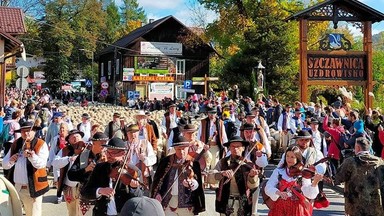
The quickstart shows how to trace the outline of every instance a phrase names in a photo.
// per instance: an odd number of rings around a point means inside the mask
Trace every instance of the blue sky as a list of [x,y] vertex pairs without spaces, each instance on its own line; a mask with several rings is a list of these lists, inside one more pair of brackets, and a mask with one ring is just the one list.
[[[207,11],[200,6],[197,0],[138,0],[138,3],[143,7],[147,14],[148,19],[158,19],[170,15],[172,15],[188,26],[196,26],[196,24],[202,22],[196,21],[194,13],[191,8],[200,10],[201,12],[203,9],[205,16],[205,22],[210,22],[216,18],[216,14],[210,11]],[[384,0],[360,0],[360,1],[377,10],[384,13]],[[384,31],[384,21],[373,24],[373,35],[381,31]],[[117,5],[121,4],[122,0],[115,0]],[[350,27],[356,35],[358,31]]]

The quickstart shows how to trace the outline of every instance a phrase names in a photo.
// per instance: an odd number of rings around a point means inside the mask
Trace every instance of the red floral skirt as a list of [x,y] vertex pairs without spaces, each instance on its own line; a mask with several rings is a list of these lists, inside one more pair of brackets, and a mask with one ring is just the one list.
[[286,200],[279,198],[274,204],[269,213],[268,216],[285,216],[283,215],[290,216],[312,216],[312,212],[313,208],[312,204],[307,200],[303,202],[298,199],[294,200],[293,200],[289,198]]

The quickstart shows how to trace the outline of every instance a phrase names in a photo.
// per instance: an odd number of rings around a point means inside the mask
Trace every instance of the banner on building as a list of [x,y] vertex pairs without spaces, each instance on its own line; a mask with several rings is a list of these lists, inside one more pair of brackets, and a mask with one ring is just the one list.
[[156,98],[159,100],[163,99],[165,97],[170,98],[174,98],[174,83],[150,83],[149,86],[149,99],[152,100],[155,98]]
[[182,55],[182,44],[180,43],[174,43],[156,42],[141,42],[141,46],[140,53],[143,55]]

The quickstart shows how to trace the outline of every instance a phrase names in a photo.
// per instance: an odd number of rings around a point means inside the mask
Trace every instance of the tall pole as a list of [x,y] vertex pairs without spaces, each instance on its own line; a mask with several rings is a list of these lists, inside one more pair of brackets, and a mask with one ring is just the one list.
[[92,81],[91,86],[91,94],[92,92],[91,99],[93,104],[94,102],[94,74],[93,67],[94,57],[94,53],[92,50],[92,57],[91,55],[92,60],[91,65],[91,77]]

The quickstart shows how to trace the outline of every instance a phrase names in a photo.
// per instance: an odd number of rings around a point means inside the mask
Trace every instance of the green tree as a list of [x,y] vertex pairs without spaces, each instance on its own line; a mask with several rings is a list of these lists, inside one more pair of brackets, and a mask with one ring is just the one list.
[[146,23],[147,18],[145,12],[143,8],[139,6],[137,0],[123,0],[123,5],[120,7],[121,11],[121,23],[122,23],[120,35],[125,35],[142,25],[142,23]]
[[77,1],[62,0],[49,2],[45,6],[46,13],[44,19],[44,23],[41,34],[44,38],[43,48],[44,50],[44,56],[47,60],[46,68],[46,72],[48,83],[51,87],[56,88],[63,83],[68,82],[78,77],[83,77],[78,72],[90,63],[88,58],[78,49],[86,49],[91,51],[95,51],[97,47],[97,41],[105,28],[105,14],[102,8],[102,4],[97,0],[81,0]]
[[113,0],[106,8],[106,26],[105,30],[104,38],[107,43],[112,43],[119,39],[121,35],[118,33],[120,26],[121,28],[121,22],[120,24],[121,17],[119,13],[119,9]]

